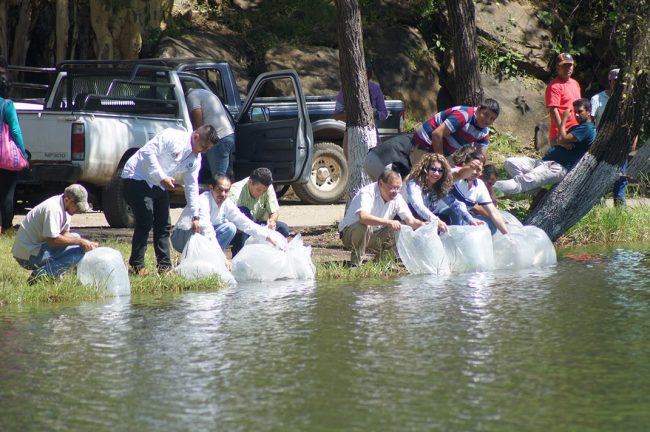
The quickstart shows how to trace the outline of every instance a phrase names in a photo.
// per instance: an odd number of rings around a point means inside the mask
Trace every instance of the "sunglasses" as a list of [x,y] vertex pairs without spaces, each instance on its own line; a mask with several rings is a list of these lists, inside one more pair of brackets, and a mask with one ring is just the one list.
[[429,171],[433,173],[439,173],[441,174],[445,172],[444,168],[438,168],[431,166],[430,168],[429,166]]

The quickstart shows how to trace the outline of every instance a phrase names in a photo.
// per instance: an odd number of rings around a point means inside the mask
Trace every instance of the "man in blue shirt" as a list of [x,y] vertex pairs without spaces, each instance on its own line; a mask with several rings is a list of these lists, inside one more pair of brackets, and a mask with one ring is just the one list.
[[[568,109],[563,113],[558,141],[542,158],[537,160],[529,157],[514,157],[506,159],[504,166],[512,178],[508,180],[497,181],[493,188],[505,194],[513,194],[536,190],[545,185],[553,185],[561,180],[586,152],[595,139],[596,130],[590,114],[590,103],[588,99],[581,98],[573,102],[573,110]],[[578,125],[573,127],[566,131],[566,122],[570,115],[575,115]]]

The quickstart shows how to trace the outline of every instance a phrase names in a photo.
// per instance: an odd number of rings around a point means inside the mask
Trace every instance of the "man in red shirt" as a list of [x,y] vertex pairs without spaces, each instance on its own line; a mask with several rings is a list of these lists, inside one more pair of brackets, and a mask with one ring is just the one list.
[[[546,89],[545,98],[545,104],[549,111],[551,121],[549,135],[550,142],[551,146],[556,145],[559,133],[559,127],[562,117],[564,111],[572,107],[574,101],[581,98],[581,91],[579,83],[575,80],[571,78],[574,70],[574,61],[571,55],[567,53],[562,53],[557,56],[556,65],[557,77],[550,82]],[[574,116],[570,116],[567,120],[566,129],[568,130],[572,127],[578,125],[577,121]]]

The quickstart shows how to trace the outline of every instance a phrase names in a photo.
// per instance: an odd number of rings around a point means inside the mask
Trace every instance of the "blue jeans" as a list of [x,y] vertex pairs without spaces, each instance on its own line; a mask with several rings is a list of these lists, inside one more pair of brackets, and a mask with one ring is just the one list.
[[221,224],[213,226],[215,230],[218,243],[224,251],[230,243],[231,243],[237,232],[237,229],[234,223],[230,222],[225,222]]
[[210,170],[211,176],[213,177],[217,175],[222,176],[224,175],[232,177],[233,171],[232,167],[233,161],[233,157],[232,157],[235,145],[235,134],[233,133],[222,138],[207,152],[206,156]]
[[[16,258],[16,261],[24,268],[28,270],[32,270],[31,279],[46,275],[53,277],[61,277],[71,268],[75,267],[85,254],[79,245],[59,246],[61,247],[52,246],[47,243],[44,243],[37,254],[32,256],[27,260]],[[70,233],[79,239],[79,234],[75,233]]]
[[623,164],[621,168],[621,174],[614,184],[613,187],[613,192],[614,204],[625,205],[626,187],[627,188],[629,181],[626,175],[627,168],[628,164],[627,159]]

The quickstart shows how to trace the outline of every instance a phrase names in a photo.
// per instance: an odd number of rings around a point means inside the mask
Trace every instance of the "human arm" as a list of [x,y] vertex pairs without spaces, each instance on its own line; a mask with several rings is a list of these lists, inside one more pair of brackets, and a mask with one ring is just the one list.
[[569,108],[563,113],[559,128],[559,138],[557,144],[558,145],[567,149],[568,150],[572,150],[574,147],[574,142],[577,142],[577,140],[571,133],[567,133],[566,128],[566,124],[567,120],[572,114],[571,108]]
[[340,90],[336,97],[335,104],[334,117],[336,120],[345,122],[346,120],[345,107],[344,105],[343,94],[342,90]]
[[[459,216],[467,223],[471,225],[475,226],[483,224],[483,222],[473,217],[470,212],[469,212],[465,203],[456,199],[452,193],[448,193],[443,199],[443,202],[450,208],[452,212]],[[477,207],[475,205],[474,209]]]
[[201,165],[201,156],[197,156],[191,168],[183,173],[184,192],[187,205],[191,210],[191,215],[197,219],[200,215],[199,188],[198,181],[199,172]]
[[426,204],[423,195],[421,186],[414,180],[409,180],[406,185],[405,191],[406,201],[415,211],[419,217],[429,222],[436,221],[438,218]]
[[383,93],[379,85],[374,83],[369,83],[369,87],[371,99],[371,103],[373,110],[375,119],[380,120],[385,120],[388,116],[388,112],[386,107]]
[[561,117],[559,109],[557,106],[553,106],[549,107],[549,113],[552,120],[555,125],[560,125],[561,121]]
[[448,128],[444,122],[434,130],[431,134],[431,138],[432,148],[435,153],[439,154],[443,154],[443,142],[446,137],[450,135],[451,131]]
[[13,101],[9,100],[6,100],[4,108],[3,120],[8,126],[10,134],[16,144],[20,149],[24,156],[27,157],[22,134],[20,127],[16,110]]
[[203,119],[203,111],[200,107],[195,109],[190,112],[190,118],[194,131],[198,128],[203,125],[204,120]]
[[491,203],[486,204],[481,205],[487,214],[487,215],[497,228],[502,234],[508,234],[508,230],[506,224],[497,208]]
[[79,245],[84,252],[87,252],[98,247],[97,243],[76,236],[72,234],[68,231],[64,231],[55,237],[48,237],[47,240],[48,245],[55,247],[61,247],[73,245]]
[[376,225],[385,226],[390,228],[395,231],[399,231],[401,227],[401,223],[397,220],[381,218],[373,215],[367,211],[361,210],[358,212],[359,222],[363,225],[369,226]]

